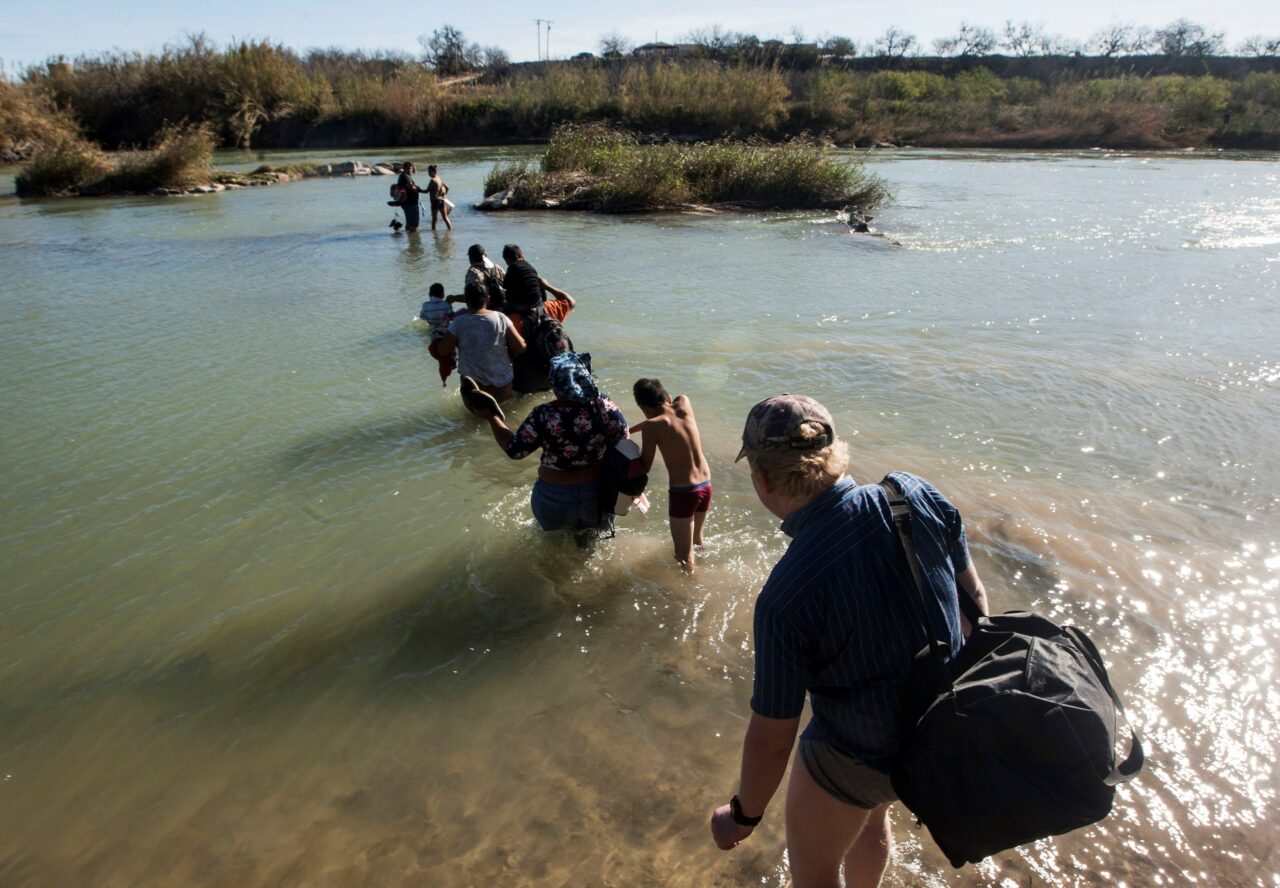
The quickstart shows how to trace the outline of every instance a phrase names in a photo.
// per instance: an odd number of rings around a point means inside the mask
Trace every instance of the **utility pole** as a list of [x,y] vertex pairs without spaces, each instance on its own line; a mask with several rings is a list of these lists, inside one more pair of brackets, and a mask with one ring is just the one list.
[[547,50],[545,58],[549,59],[549,42],[550,28],[554,21],[538,18],[534,20],[537,27],[538,41],[538,58],[540,61],[544,59],[543,50],[542,26],[546,24],[547,32]]

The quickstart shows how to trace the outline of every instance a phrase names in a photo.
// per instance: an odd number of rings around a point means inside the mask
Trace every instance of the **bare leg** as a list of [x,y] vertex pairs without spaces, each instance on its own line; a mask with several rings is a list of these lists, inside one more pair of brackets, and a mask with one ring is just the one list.
[[700,547],[704,545],[703,534],[703,529],[709,510],[695,513],[694,517],[692,543],[696,546]]
[[441,214],[447,230],[452,230],[452,226],[450,218],[450,208],[446,205],[441,207]]
[[[798,755],[793,761],[786,801],[786,819],[787,843],[794,888],[840,888],[843,884],[840,873],[841,865],[846,859],[846,853],[853,857],[856,841],[871,815],[884,816],[882,809],[871,811],[842,803],[830,796],[815,783]],[[852,881],[856,874],[871,873],[871,867],[862,865],[860,858],[858,864],[850,874],[849,888],[875,888],[887,860],[883,860],[876,872],[875,881]]]
[[690,569],[694,567],[694,556],[692,550],[693,527],[694,519],[690,517],[681,518],[675,517],[669,517],[671,532],[674,544],[676,560]]
[[846,882],[849,886],[878,886],[891,856],[893,842],[888,815],[888,803],[871,811],[861,831],[844,858],[844,871]]

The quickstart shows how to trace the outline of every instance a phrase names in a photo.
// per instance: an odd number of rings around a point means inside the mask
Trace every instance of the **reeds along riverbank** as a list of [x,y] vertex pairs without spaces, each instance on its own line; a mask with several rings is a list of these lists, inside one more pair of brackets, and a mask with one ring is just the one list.
[[880,141],[926,145],[977,145],[1153,147],[1199,146],[1280,148],[1280,71],[1241,69],[1242,79],[1179,75],[1087,78],[1043,59],[1044,78],[1000,77],[982,66],[947,74],[903,69],[901,60],[885,60],[886,70],[849,70],[835,65],[796,70],[693,59],[665,60],[626,59],[555,62],[491,71],[476,79],[449,84],[408,56],[323,51],[300,55],[267,42],[246,42],[219,50],[197,37],[187,45],[149,56],[116,53],[49,63],[0,88],[0,141],[51,144],[69,128],[109,149],[153,144],[164,126],[190,121],[205,121],[220,145],[268,147],[490,143],[546,139],[558,123],[606,120],[641,132],[709,137],[761,135],[774,141],[805,132],[826,133],[839,142]]
[[205,126],[169,126],[161,130],[152,149],[109,156],[92,143],[76,137],[62,137],[36,155],[33,161],[14,180],[19,195],[41,196],[75,194],[83,195],[148,192],[156,188],[170,188],[205,183],[211,178],[211,162],[216,139]]
[[496,165],[485,181],[486,209],[579,209],[621,212],[670,208],[692,205],[731,205],[775,208],[822,207],[852,207],[864,211],[879,205],[888,195],[881,179],[866,172],[860,161],[834,157],[825,145],[808,138],[777,144],[728,140],[690,144],[673,143],[641,144],[633,135],[599,123],[565,126],[557,129],[537,169],[527,164]]

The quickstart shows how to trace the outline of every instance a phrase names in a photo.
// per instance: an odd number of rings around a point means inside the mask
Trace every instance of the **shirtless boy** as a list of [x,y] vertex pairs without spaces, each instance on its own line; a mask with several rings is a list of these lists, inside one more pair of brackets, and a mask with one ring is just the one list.
[[712,498],[711,474],[700,444],[700,437],[689,399],[683,394],[673,400],[657,378],[645,378],[637,381],[633,388],[634,398],[647,419],[631,428],[630,433],[642,433],[642,459],[646,473],[651,470],[656,451],[660,451],[669,475],[670,494],[669,517],[676,559],[691,570],[696,562],[692,546],[702,546],[704,525]]

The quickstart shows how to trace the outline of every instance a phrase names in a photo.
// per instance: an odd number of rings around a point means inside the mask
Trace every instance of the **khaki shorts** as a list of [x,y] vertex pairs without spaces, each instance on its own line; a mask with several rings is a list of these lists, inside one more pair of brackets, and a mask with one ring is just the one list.
[[888,774],[877,770],[849,755],[824,742],[802,737],[800,741],[799,755],[810,775],[818,786],[838,801],[863,809],[872,809],[897,799]]

